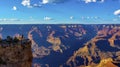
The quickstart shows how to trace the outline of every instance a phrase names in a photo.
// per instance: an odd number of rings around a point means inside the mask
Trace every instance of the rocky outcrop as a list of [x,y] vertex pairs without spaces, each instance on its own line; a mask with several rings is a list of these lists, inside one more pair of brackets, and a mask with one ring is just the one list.
[[[7,41],[2,42],[4,41],[0,41],[0,67],[31,67],[32,65],[32,55],[31,46],[31,42],[28,40],[24,40],[20,41],[16,43],[13,42],[9,44],[7,44]],[[7,45],[8,46],[3,46],[3,45]],[[18,43],[21,42],[23,43]]]
[[61,42],[60,38],[58,37],[54,37],[55,31],[52,31],[47,38],[47,41],[52,44],[51,48],[55,51],[60,51],[62,53],[63,52],[60,46],[62,45]]
[[[106,59],[102,59],[99,64],[94,64],[86,66],[87,67],[118,67],[118,66],[114,64],[112,58],[108,58]],[[83,67],[84,67],[84,66],[83,65]]]

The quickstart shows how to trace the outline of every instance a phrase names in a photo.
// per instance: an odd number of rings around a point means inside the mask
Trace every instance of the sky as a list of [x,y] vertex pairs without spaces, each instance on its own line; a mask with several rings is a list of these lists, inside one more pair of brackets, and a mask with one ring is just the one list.
[[0,0],[0,24],[120,24],[120,0]]

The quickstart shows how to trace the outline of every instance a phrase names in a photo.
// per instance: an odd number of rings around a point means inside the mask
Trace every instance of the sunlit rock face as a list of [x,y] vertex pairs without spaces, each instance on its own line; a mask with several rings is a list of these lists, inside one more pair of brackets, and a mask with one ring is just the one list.
[[10,41],[5,40],[1,40],[0,43],[0,67],[31,67],[32,65],[32,61],[33,57],[32,56],[31,45],[31,41],[27,40],[17,41],[19,42],[13,41],[9,44],[8,42]]
[[61,41],[59,37],[54,37],[55,31],[52,31],[47,38],[47,41],[52,44],[51,48],[55,51],[60,51],[62,53],[63,52],[60,46],[61,45]]
[[[120,64],[119,55],[120,57],[120,42],[119,44],[120,38],[119,40],[120,32],[119,34],[120,29],[119,26],[112,26],[108,25],[108,26],[101,27],[100,31],[99,29],[95,37],[91,39],[91,40],[84,44],[84,47],[79,48],[69,59],[66,63],[69,67],[120,67],[116,65],[119,64]],[[84,62],[81,62],[82,61]]]

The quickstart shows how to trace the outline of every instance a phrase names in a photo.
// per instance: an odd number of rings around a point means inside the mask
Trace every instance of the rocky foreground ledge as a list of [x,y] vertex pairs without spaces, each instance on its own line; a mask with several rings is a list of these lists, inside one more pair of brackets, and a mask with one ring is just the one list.
[[0,41],[0,67],[32,67],[32,56],[31,45],[31,41],[27,39],[20,39],[15,37],[14,39],[13,39],[9,37],[5,38],[7,39],[1,40]]

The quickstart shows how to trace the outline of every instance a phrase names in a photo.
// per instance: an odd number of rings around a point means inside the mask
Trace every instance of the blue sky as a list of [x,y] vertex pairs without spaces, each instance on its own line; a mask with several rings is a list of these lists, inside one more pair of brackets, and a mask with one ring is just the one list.
[[120,0],[1,0],[0,5],[0,24],[77,24],[75,23],[80,24],[114,24],[112,23],[116,24],[120,23]]

